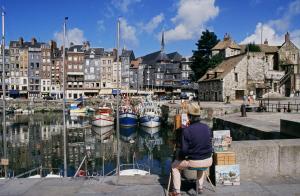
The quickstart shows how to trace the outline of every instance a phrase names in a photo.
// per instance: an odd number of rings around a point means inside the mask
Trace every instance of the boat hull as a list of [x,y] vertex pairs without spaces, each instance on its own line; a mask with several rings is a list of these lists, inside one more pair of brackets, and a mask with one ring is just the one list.
[[120,113],[120,125],[123,126],[133,126],[137,125],[137,115],[134,113]]
[[153,116],[145,115],[144,117],[143,115],[140,119],[140,123],[142,126],[149,127],[156,127],[160,126],[161,122],[160,119],[161,118],[157,116]]
[[103,127],[110,126],[114,125],[114,117],[105,115],[95,115],[95,116],[92,120],[92,125],[99,127]]

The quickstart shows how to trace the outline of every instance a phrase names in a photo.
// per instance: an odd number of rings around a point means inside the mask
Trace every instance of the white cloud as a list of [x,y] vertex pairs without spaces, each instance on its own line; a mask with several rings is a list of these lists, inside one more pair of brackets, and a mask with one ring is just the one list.
[[97,28],[99,32],[102,32],[106,30],[104,29],[106,29],[104,24],[104,20],[98,20],[97,23]]
[[152,32],[163,22],[164,18],[165,18],[163,13],[161,13],[158,15],[153,17],[147,24],[143,25],[142,24],[142,29],[147,32],[150,33]]
[[[300,0],[296,0],[292,2],[291,2],[285,10],[284,15],[280,18],[275,20],[271,20],[265,23],[263,23],[259,22],[256,26],[254,33],[249,36],[248,36],[240,43],[244,44],[252,42],[259,44],[261,43],[261,36],[263,42],[266,38],[268,41],[269,45],[279,45],[283,44],[284,40],[284,35],[289,29],[291,20],[296,16],[300,14]],[[300,29],[295,29],[297,30],[292,30],[290,33],[291,40],[299,47],[300,45]],[[261,29],[262,31],[262,37],[261,34]]]
[[[270,45],[278,45],[282,44],[284,40],[284,36],[282,35],[278,35],[273,27],[267,24],[258,23],[256,26],[255,32],[251,35],[245,38],[241,43],[242,44],[253,43],[260,44],[262,39],[263,42],[267,39]],[[261,35],[263,35],[262,38],[261,40]]]
[[[75,28],[67,30],[66,37],[66,43],[65,41],[66,47],[68,47],[71,42],[75,44],[82,44],[87,39],[84,36],[84,32],[78,28]],[[58,45],[62,45],[63,43],[63,32],[55,32],[54,35],[54,39],[57,43]]]
[[120,30],[121,36],[120,34],[121,41],[125,42],[123,43],[129,46],[134,46],[138,45],[138,40],[136,34],[136,28],[134,26],[130,26],[124,18],[120,18]]
[[130,4],[131,5],[132,4],[141,2],[141,0],[113,0],[112,2],[112,6],[113,5],[118,9],[119,9],[123,12],[125,13],[128,12]]
[[219,13],[219,8],[215,4],[215,0],[180,0],[177,6],[177,14],[172,20],[176,27],[165,32],[165,37],[166,41],[188,40],[200,35],[205,26],[208,21],[216,17]]

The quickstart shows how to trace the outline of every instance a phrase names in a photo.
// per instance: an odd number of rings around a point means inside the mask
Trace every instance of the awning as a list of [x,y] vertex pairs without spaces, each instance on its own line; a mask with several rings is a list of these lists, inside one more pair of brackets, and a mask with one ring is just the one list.
[[9,90],[9,94],[12,95],[19,95],[19,90]]
[[101,89],[99,94],[101,95],[105,95],[112,94],[112,89]]

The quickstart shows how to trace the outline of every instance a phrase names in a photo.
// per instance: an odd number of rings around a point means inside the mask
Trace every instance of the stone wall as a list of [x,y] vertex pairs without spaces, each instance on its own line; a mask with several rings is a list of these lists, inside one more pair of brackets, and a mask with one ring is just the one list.
[[[205,101],[224,101],[223,96],[223,90],[222,92],[223,86],[223,82],[220,80],[214,80],[207,82],[203,82],[199,83],[199,95],[200,100]],[[217,94],[217,99],[214,98],[216,98],[215,93]]]
[[297,122],[284,119],[280,119],[280,132],[288,135],[296,137],[300,137],[300,122]]
[[294,176],[300,176],[300,139],[287,139],[285,140],[266,140],[244,141],[234,141],[231,146],[230,150],[236,153],[237,164],[240,164],[240,168],[241,178],[269,177],[273,177],[285,175]]

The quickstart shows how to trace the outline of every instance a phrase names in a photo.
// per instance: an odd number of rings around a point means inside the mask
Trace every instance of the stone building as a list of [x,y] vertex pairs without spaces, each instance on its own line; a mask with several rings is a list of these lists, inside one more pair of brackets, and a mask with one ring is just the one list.
[[286,35],[285,41],[282,46],[269,46],[267,41],[263,44],[258,45],[260,49],[260,52],[246,52],[246,45],[239,46],[240,48],[241,54],[228,57],[215,68],[211,70],[208,70],[206,74],[199,79],[199,96],[200,100],[209,101],[224,101],[227,99],[242,99],[244,96],[253,95],[258,98],[269,92],[276,92],[284,95],[289,96],[292,91],[296,91],[299,86],[299,65],[299,49],[290,41],[288,32]]
[[51,81],[50,94],[51,96],[56,98],[57,99],[63,98],[62,83],[63,85],[63,74],[64,70],[63,65],[63,51],[57,49],[53,51],[53,57],[51,71]]
[[212,49],[212,55],[220,54],[225,58],[237,55],[241,53],[241,47],[237,44],[236,44],[234,40],[231,39],[230,35],[226,33],[224,37],[223,41],[218,42]]

